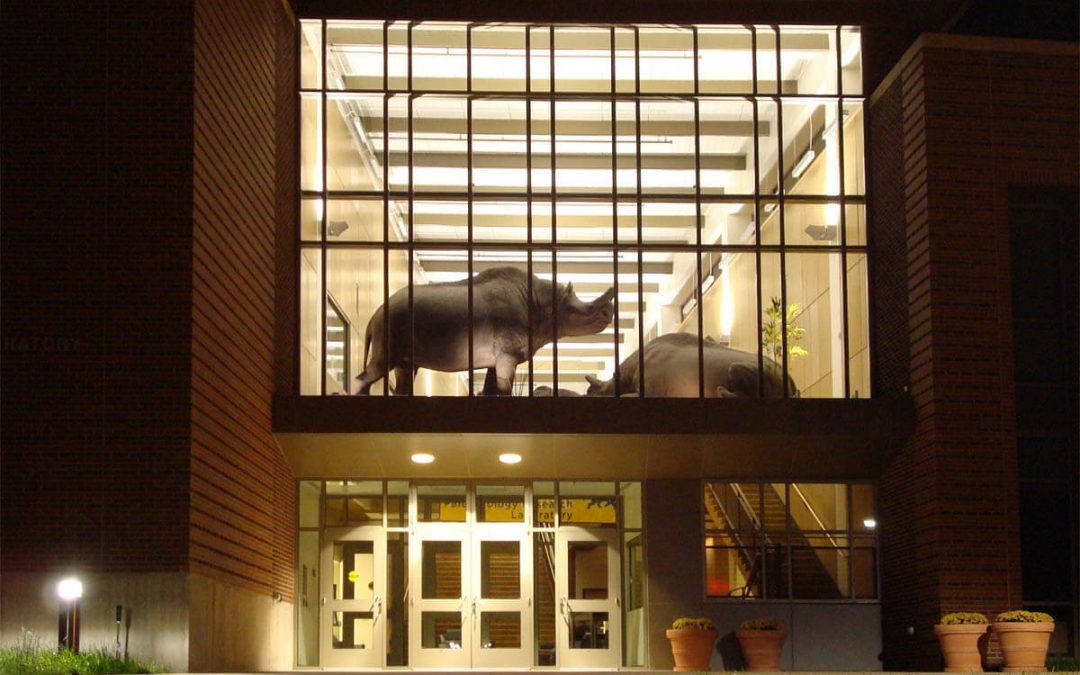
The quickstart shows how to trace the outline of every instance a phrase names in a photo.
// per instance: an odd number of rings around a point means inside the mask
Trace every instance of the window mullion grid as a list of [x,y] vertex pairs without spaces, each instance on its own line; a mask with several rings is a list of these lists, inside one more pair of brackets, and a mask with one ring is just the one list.
[[842,367],[844,379],[843,391],[845,400],[851,397],[850,384],[850,343],[848,314],[849,310],[848,295],[848,265],[846,227],[846,196],[844,137],[845,133],[843,85],[841,49],[841,27],[837,25],[835,44],[837,75],[837,119],[836,126],[839,179],[839,211],[841,283],[842,309],[843,360]]
[[[474,321],[475,303],[473,278],[474,272],[474,204],[473,174],[474,170],[473,145],[473,120],[472,33],[473,23],[466,26],[466,61],[467,71],[466,75],[467,95],[466,125],[467,147],[467,244],[468,252],[467,256],[468,350],[468,396],[475,396],[474,373]],[[497,392],[498,382],[496,373],[494,384]]]
[[634,29],[635,89],[635,137],[636,207],[636,223],[638,300],[637,305],[638,355],[638,397],[645,397],[646,375],[644,365],[644,318],[643,249],[642,178],[641,117],[640,36],[640,28],[635,24]]
[[617,399],[621,395],[619,382],[620,368],[619,340],[621,333],[619,327],[619,281],[618,192],[618,128],[617,115],[618,111],[617,100],[616,29],[613,24],[609,29],[611,133],[612,245],[613,281],[614,296],[613,307],[614,395]]
[[[408,296],[408,335],[409,353],[405,377],[408,383],[406,390],[411,397],[413,380],[415,357],[414,272],[413,266],[414,246],[413,217],[415,193],[413,119],[415,94],[413,90],[413,63],[412,54],[414,25],[411,21],[408,26],[408,50],[409,55],[407,113],[408,199],[408,218],[406,255]],[[383,379],[388,382],[390,374],[388,370]],[[396,388],[402,388],[404,383],[396,383]],[[389,323],[389,311],[385,320]],[[387,352],[389,352],[389,343],[387,343]],[[386,137],[384,144],[389,141]]]
[[754,207],[755,238],[754,249],[756,272],[756,287],[757,359],[758,363],[757,382],[759,397],[764,389],[764,344],[761,338],[763,329],[762,295],[763,291],[762,276],[762,246],[761,233],[762,229],[760,140],[759,128],[760,122],[759,90],[757,52],[757,27],[751,25],[752,94],[753,122],[752,128],[754,155]]
[[[793,565],[792,540],[793,535],[792,528],[791,503],[791,483],[784,482],[784,526],[785,530],[784,547],[784,554],[786,562],[787,582],[787,599],[790,600],[795,598],[793,583],[794,583]],[[778,69],[778,81],[780,71]]]
[[[786,269],[785,230],[785,194],[784,173],[783,104],[781,54],[781,30],[779,25],[774,25],[775,35],[775,56],[777,103],[778,172],[777,198],[779,215],[778,219],[780,254],[781,338],[781,370],[783,382],[783,395],[786,399],[794,393],[789,391],[788,382],[787,306],[788,308]],[[764,390],[759,389],[759,395]]]
[[[382,120],[383,130],[382,188],[383,224],[383,332],[383,346],[390,345],[389,297],[390,241],[389,171],[390,119],[389,110],[390,96],[388,51],[389,21],[384,23],[384,91],[382,92],[383,108]],[[383,396],[389,396],[389,377],[390,349],[384,349]]]
[[[297,136],[293,154],[295,165],[298,169],[295,173],[296,194],[301,195],[294,207],[294,253],[293,268],[296,272],[293,286],[295,298],[302,298],[301,266],[302,262],[302,211],[303,205],[302,158],[302,120],[304,96],[302,91],[297,95],[293,121]],[[294,358],[293,375],[294,391],[303,393],[300,355],[303,353],[303,337],[301,321],[302,311],[296,311],[294,323]],[[295,53],[300,55],[304,31],[297,29],[294,44]],[[294,81],[302,85],[300,58],[297,58],[293,69]]]
[[855,590],[856,586],[855,573],[855,543],[853,533],[855,528],[852,521],[853,511],[853,485],[850,483],[846,483],[845,488],[847,511],[847,526],[845,534],[847,540],[848,558],[848,597],[854,599],[856,596]]
[[552,287],[552,395],[558,396],[559,383],[558,332],[558,315],[559,311],[557,260],[556,174],[556,116],[555,29],[554,24],[549,24],[549,85],[550,97],[549,102],[550,132],[550,214],[551,236],[551,260],[550,264]]
[[533,165],[532,140],[532,101],[530,96],[532,92],[531,51],[531,42],[532,24],[525,26],[525,42],[526,96],[524,101],[526,117],[526,235],[527,251],[526,255],[527,277],[527,345],[529,358],[528,363],[528,396],[532,397],[535,386],[534,381],[535,358],[534,341],[535,322],[533,295],[533,183],[532,175]]
[[697,342],[698,360],[699,398],[705,398],[703,304],[702,281],[702,210],[701,146],[700,101],[697,95],[700,93],[699,70],[699,34],[696,24],[692,29],[693,44],[694,110],[695,220],[695,286],[693,296],[696,300],[697,328],[698,338]]
[[328,108],[327,84],[328,74],[327,70],[326,21],[321,21],[321,89],[320,113],[321,117],[320,141],[321,147],[321,198],[322,204],[320,224],[321,260],[321,289],[320,302],[321,324],[321,343],[320,394],[326,397],[327,345],[328,337],[327,320],[328,276],[327,263],[328,259],[327,242],[328,180],[327,135],[329,113]]

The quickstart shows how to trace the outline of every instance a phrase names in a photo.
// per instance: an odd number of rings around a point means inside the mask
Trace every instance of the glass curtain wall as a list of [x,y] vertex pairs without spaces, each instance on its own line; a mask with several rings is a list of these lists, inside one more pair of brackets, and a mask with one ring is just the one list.
[[302,394],[519,395],[869,397],[867,241],[859,30],[853,27],[668,25],[546,25],[389,21],[324,21],[300,21],[299,373]]

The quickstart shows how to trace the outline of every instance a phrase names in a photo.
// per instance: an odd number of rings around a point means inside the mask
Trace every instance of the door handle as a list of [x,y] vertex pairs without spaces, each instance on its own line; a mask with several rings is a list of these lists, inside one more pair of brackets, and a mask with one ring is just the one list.
[[375,595],[373,599],[373,608],[372,623],[374,624],[380,616],[381,612],[381,607],[382,601],[381,596]]
[[320,600],[320,604],[324,606],[326,605],[326,597],[324,596],[322,596]]

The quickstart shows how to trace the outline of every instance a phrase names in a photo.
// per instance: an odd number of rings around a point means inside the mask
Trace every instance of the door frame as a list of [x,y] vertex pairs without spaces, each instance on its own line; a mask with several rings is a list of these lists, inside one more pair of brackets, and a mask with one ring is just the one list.
[[[323,530],[320,549],[320,582],[319,641],[320,665],[325,668],[382,668],[385,664],[385,619],[382,612],[386,581],[386,533],[383,526],[367,526],[332,528]],[[372,598],[334,600],[333,547],[336,542],[372,541]],[[333,645],[333,614],[340,611],[372,613],[372,647],[363,649],[335,649]]]
[[[597,527],[561,526],[556,531],[555,541],[556,579],[556,636],[557,654],[556,661],[559,669],[590,668],[618,670],[622,662],[622,614],[621,555],[619,531],[618,527]],[[579,541],[601,543],[606,543],[607,581],[608,593],[605,599],[571,598],[569,586],[569,543]],[[572,613],[606,612],[608,616],[606,625],[607,649],[589,649],[573,648],[570,642]]]

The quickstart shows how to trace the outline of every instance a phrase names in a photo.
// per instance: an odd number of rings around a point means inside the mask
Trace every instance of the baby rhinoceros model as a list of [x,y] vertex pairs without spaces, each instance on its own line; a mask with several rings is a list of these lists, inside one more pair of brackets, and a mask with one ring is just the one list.
[[[672,333],[657,337],[646,344],[644,352],[644,378],[639,376],[639,357],[637,351],[619,364],[619,395],[637,395],[644,380],[644,397],[699,397],[698,357],[699,340],[696,335],[684,333]],[[709,398],[776,398],[784,396],[784,380],[781,367],[769,358],[763,358],[762,391],[759,392],[758,355],[727,348],[706,337],[701,345],[704,367],[704,397]],[[602,381],[594,376],[586,375],[589,385],[587,396],[613,396],[615,392],[615,379]],[[787,379],[787,396],[797,398],[798,392],[789,375]]]
[[610,289],[590,303],[581,302],[573,291],[572,284],[562,285],[532,275],[530,290],[529,275],[514,267],[499,267],[486,270],[466,280],[413,287],[412,332],[410,328],[408,288],[400,289],[391,296],[388,305],[378,308],[370,319],[365,334],[365,369],[358,377],[358,395],[368,395],[371,385],[392,370],[395,376],[394,394],[409,394],[417,368],[422,367],[445,372],[457,372],[469,369],[469,285],[473,294],[472,321],[472,368],[494,368],[497,394],[510,395],[515,369],[553,339],[599,333],[610,323],[614,312],[614,290]]

